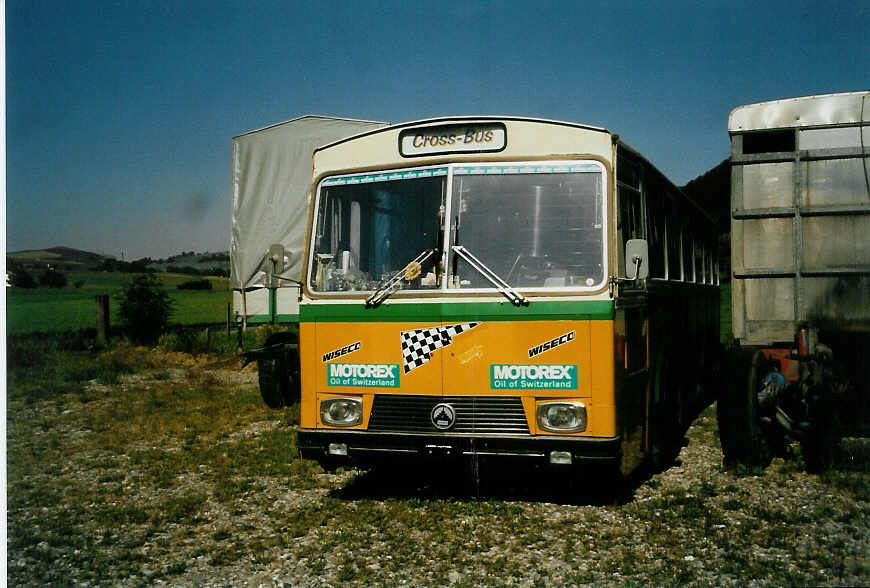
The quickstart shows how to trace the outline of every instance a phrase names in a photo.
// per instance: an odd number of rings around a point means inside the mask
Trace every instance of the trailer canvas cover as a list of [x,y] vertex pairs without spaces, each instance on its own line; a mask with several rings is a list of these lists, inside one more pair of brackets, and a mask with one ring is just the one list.
[[[385,126],[386,123],[309,115],[237,136],[232,140],[233,171],[232,184],[231,287],[237,291],[265,288],[266,260],[270,245],[282,244],[286,252],[293,252],[281,276],[296,280],[300,279],[310,187],[312,180],[312,154],[314,149],[334,141]],[[260,304],[249,304],[248,314],[261,312]],[[282,286],[296,286],[285,281]]]

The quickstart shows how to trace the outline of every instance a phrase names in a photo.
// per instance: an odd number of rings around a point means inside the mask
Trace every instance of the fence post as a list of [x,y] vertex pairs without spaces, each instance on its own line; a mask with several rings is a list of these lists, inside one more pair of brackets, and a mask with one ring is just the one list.
[[110,323],[109,300],[109,295],[95,295],[96,321],[96,346],[100,348],[108,347]]

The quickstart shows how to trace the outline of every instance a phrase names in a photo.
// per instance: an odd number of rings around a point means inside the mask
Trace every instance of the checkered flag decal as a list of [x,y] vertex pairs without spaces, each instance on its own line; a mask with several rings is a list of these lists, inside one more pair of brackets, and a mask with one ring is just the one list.
[[479,322],[467,323],[400,332],[403,358],[403,366],[405,374],[421,366],[430,360],[432,353],[436,350],[451,344],[454,337],[479,325]]

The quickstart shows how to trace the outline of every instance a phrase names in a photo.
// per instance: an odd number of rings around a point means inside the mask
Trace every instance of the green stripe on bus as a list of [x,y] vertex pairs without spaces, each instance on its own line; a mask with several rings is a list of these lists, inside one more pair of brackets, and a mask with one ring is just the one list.
[[447,321],[527,321],[550,320],[613,320],[614,312],[613,301],[553,301],[539,302],[531,301],[529,307],[516,307],[508,303],[487,302],[384,304],[376,308],[366,309],[361,302],[357,304],[313,304],[300,306],[300,322],[424,322]]

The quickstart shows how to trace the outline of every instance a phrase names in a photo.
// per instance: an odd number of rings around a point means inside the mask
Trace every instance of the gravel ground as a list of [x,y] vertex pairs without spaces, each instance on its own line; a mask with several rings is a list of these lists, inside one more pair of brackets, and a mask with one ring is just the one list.
[[[778,458],[763,475],[737,476],[721,468],[721,452],[708,431],[716,426],[710,410],[688,431],[688,442],[671,468],[612,492],[620,496],[608,504],[607,491],[553,501],[546,488],[511,485],[479,488],[482,493],[470,498],[465,489],[429,487],[424,479],[385,488],[380,485],[396,481],[367,473],[316,474],[324,487],[294,492],[279,482],[265,491],[288,515],[338,499],[347,515],[341,523],[335,519],[296,538],[289,548],[276,550],[277,562],[259,566],[249,558],[219,570],[202,562],[169,583],[328,586],[346,583],[401,585],[498,585],[523,586],[583,584],[608,585],[677,583],[699,585],[870,585],[870,502],[821,481],[818,476],[794,470],[794,463]],[[405,508],[437,511],[440,528],[432,529],[427,513],[419,513],[420,524],[395,512],[396,503],[410,502]],[[356,510],[374,511],[379,521],[370,527],[371,512],[355,519]],[[411,554],[392,551],[404,541],[414,546]],[[460,506],[469,501],[483,504],[469,513]],[[865,485],[870,476],[854,474]],[[363,525],[351,534],[342,528]],[[507,515],[497,506],[508,505]]]
[[[91,382],[91,401],[9,405],[16,413],[9,434],[10,453],[28,450],[28,459],[48,460],[39,471],[16,466],[10,470],[9,583],[28,585],[52,580],[73,584],[255,585],[328,586],[350,583],[361,585],[494,585],[527,586],[658,584],[727,585],[870,585],[870,496],[867,472],[838,471],[819,476],[802,471],[798,449],[775,461],[762,475],[740,475],[723,470],[713,408],[706,409],[687,432],[685,445],[671,467],[613,488],[593,478],[580,484],[585,491],[568,492],[564,483],[533,475],[511,480],[484,478],[479,484],[437,483],[430,476],[341,471],[328,474],[312,463],[296,459],[285,470],[245,472],[248,456],[276,438],[294,438],[292,416],[263,409],[259,416],[215,437],[212,448],[232,474],[229,485],[215,483],[218,464],[207,460],[157,483],[142,455],[180,455],[187,449],[178,439],[142,436],[111,452],[92,447],[76,452],[77,443],[95,433],[81,422],[118,394],[142,394],[173,382],[201,382],[253,398],[257,373],[204,368],[179,365],[126,376],[114,386]],[[71,447],[60,462],[52,462],[32,447],[41,438],[48,447]],[[86,504],[67,488],[105,488],[105,499],[91,492]],[[176,517],[152,514],[158,509],[177,509]],[[77,540],[64,542],[56,534],[63,532]],[[40,494],[41,484],[58,489]],[[146,514],[137,515],[134,506],[142,504]],[[31,473],[14,478],[18,467]],[[56,530],[42,530],[50,520]],[[16,464],[27,461],[16,453]]]

